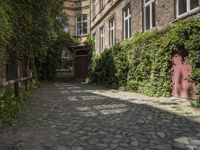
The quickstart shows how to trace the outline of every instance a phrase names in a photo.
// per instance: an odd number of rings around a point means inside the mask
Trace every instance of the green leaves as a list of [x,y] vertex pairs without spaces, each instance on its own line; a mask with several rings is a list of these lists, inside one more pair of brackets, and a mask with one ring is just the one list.
[[128,67],[127,54],[125,50],[126,49],[122,49],[121,46],[117,45],[112,48],[108,49],[105,49],[101,54],[101,55],[96,54],[92,56],[90,70],[88,80],[89,78],[89,82],[93,83],[111,85],[109,86],[118,87],[123,87],[126,83],[127,75],[128,71]]

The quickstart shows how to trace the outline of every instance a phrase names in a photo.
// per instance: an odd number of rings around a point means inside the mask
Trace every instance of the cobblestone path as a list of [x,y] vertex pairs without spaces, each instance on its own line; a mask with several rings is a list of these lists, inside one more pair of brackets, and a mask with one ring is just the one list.
[[0,134],[0,149],[3,150],[75,150],[130,150],[200,150],[200,112],[189,107],[187,101],[173,98],[151,98],[138,94],[125,92],[87,85],[79,83],[55,83],[43,85],[41,89],[36,90],[32,98],[26,102],[25,109],[20,116],[9,129]]

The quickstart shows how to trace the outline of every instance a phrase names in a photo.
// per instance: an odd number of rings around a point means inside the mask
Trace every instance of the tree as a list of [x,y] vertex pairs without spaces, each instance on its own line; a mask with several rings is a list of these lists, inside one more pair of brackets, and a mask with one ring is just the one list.
[[[64,29],[67,24],[67,19],[66,15],[63,10],[64,8],[64,0],[14,0],[1,0],[0,7],[0,48],[1,54],[0,58],[7,54],[9,56],[9,60],[15,61],[22,60],[29,58],[32,70],[34,71],[34,78],[36,79],[40,78],[45,79],[51,79],[54,77],[57,65],[58,59],[60,59],[61,54],[64,47],[68,47],[73,42],[68,34],[64,32]],[[37,75],[39,71],[39,76]]]

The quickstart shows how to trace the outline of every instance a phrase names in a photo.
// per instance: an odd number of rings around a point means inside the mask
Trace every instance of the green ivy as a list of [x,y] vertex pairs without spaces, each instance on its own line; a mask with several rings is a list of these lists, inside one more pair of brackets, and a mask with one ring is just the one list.
[[93,56],[91,62],[90,70],[89,74],[88,81],[92,83],[103,84],[110,85],[114,87],[122,87],[126,85],[126,81],[127,77],[128,69],[127,54],[125,49],[123,49],[121,45],[117,45],[110,49],[105,49],[99,56],[98,54]]
[[157,29],[150,32],[140,33],[136,34],[134,37],[119,44],[109,49],[105,49],[102,53],[93,55],[90,68],[90,72],[87,80],[91,83],[105,84],[119,88],[123,87],[123,89],[143,93],[147,95],[154,96],[171,96],[172,90],[172,56],[174,52],[179,52],[184,49],[188,52],[188,63],[193,66],[192,70],[192,74],[189,81],[195,83],[197,88],[195,93],[200,96],[199,84],[200,86],[200,19],[193,19],[179,22],[173,26],[167,27],[163,29]]

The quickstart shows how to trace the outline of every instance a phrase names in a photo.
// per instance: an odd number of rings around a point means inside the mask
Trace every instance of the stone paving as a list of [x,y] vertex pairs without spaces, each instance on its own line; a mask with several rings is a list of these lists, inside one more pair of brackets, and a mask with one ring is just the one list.
[[191,108],[187,100],[172,98],[155,98],[144,96],[140,94],[125,92],[94,86],[70,82],[72,83],[63,83],[45,84],[39,89],[35,91],[33,97],[26,102],[25,110],[21,114],[19,118],[12,124],[14,125],[0,134],[0,150],[130,150],[200,150],[200,111]]

